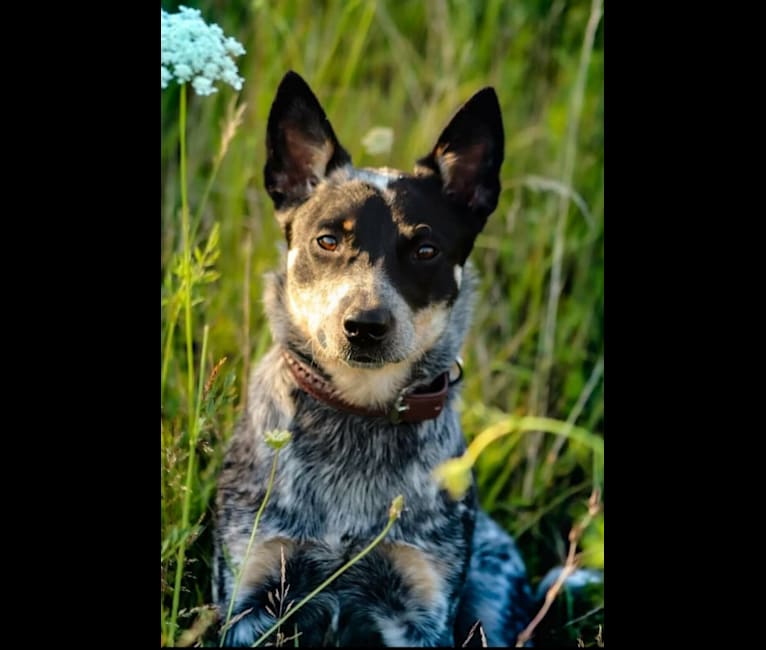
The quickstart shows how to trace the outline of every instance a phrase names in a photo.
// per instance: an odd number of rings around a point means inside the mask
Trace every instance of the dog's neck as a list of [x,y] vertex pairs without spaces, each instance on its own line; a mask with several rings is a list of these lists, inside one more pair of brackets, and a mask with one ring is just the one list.
[[283,357],[298,387],[316,399],[338,410],[366,417],[385,418],[396,424],[401,422],[418,423],[438,417],[442,412],[448,396],[449,387],[458,381],[462,376],[462,368],[457,361],[458,375],[451,381],[449,373],[444,372],[429,386],[410,392],[402,392],[392,404],[385,408],[356,406],[341,398],[335,386],[318,372],[309,361],[296,356],[295,352],[283,348]]
[[307,340],[291,320],[285,303],[286,287],[286,270],[265,275],[264,300],[274,343],[310,361],[324,375],[329,378],[337,395],[344,401],[354,406],[375,409],[389,408],[401,394],[431,383],[442,374],[450,371],[459,355],[464,338],[470,323],[471,309],[477,280],[469,262],[465,267],[460,292],[451,309],[447,326],[443,334],[429,350],[417,360],[389,365],[375,369],[352,368],[340,361],[330,362],[317,358]]

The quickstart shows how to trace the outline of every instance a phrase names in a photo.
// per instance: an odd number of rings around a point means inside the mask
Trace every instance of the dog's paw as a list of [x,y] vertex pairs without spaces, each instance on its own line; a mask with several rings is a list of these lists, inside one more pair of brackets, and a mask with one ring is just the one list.
[[[223,645],[227,647],[252,647],[255,642],[260,640],[259,645],[292,645],[296,643],[302,647],[318,647],[336,644],[339,606],[337,599],[332,593],[320,593],[305,604],[276,629],[270,632],[267,637],[261,639],[279,620],[279,611],[275,610],[272,604],[267,604],[263,598],[249,598],[232,618],[233,622],[226,631]],[[300,599],[290,599],[284,605],[283,615],[289,614]]]

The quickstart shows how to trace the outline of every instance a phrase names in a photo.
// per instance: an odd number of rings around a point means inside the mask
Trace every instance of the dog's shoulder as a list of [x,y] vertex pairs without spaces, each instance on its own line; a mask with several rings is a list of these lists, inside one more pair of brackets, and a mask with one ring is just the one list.
[[228,444],[219,481],[219,489],[243,483],[242,467],[261,470],[271,453],[265,441],[265,432],[288,428],[292,419],[294,406],[290,396],[291,386],[287,377],[279,349],[275,347],[268,351],[252,371],[249,378],[247,406],[240,415]]
[[253,434],[263,433],[270,430],[287,428],[294,414],[294,402],[290,395],[294,386],[288,375],[280,348],[274,345],[265,355],[253,370],[249,379],[248,394],[248,406],[247,410],[248,424]]

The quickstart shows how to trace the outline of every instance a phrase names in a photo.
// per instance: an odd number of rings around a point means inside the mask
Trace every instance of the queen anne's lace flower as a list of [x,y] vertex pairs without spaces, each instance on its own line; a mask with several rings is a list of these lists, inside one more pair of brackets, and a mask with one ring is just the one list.
[[181,6],[178,13],[170,14],[161,9],[161,88],[165,88],[174,77],[179,83],[185,83],[190,81],[197,95],[209,95],[218,91],[213,82],[221,80],[238,90],[242,88],[243,78],[238,75],[237,67],[232,59],[245,53],[243,46],[234,38],[225,36],[223,30],[216,24],[206,25],[199,10]]

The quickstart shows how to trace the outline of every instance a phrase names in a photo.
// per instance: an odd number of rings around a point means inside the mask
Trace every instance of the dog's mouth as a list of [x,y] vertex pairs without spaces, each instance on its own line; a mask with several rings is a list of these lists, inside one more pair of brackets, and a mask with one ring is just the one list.
[[389,362],[381,358],[363,354],[350,356],[344,360],[351,368],[365,368],[369,369],[380,368],[391,362]]
[[364,369],[378,369],[388,365],[398,363],[404,359],[394,358],[389,355],[371,353],[370,351],[360,351],[348,350],[342,357],[343,362],[350,367]]

